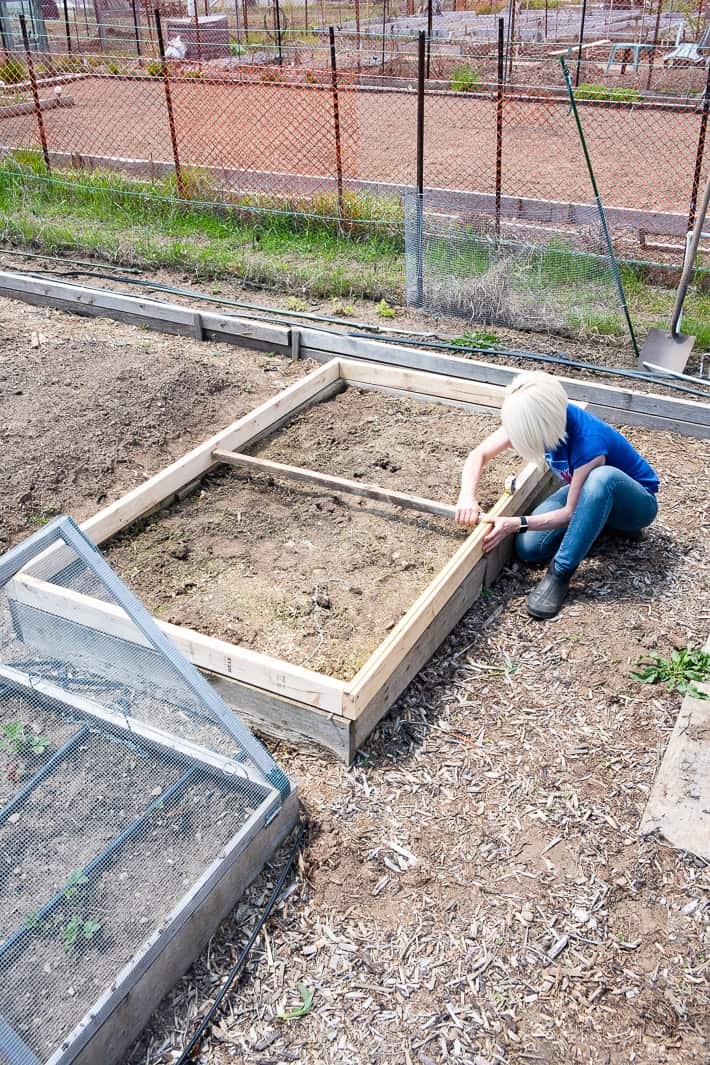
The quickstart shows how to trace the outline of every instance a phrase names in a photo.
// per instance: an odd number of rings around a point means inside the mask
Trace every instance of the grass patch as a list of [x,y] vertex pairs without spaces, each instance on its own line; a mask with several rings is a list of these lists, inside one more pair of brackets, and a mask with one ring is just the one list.
[[[5,159],[0,174],[0,238],[58,254],[90,254],[114,264],[173,268],[201,280],[233,276],[270,288],[278,288],[315,298],[361,298],[403,300],[403,243],[400,206],[370,197],[345,196],[342,222],[337,218],[336,203],[325,195],[307,204],[242,200],[236,204],[177,201],[174,176],[154,182],[137,181],[113,172],[70,171],[47,181],[41,154],[24,152]],[[194,168],[183,173],[183,187],[196,198],[216,199],[208,174]]]
[[642,100],[642,94],[634,88],[610,88],[602,85],[583,83],[575,90],[575,99],[580,100],[593,100],[612,101],[622,103],[634,103]]

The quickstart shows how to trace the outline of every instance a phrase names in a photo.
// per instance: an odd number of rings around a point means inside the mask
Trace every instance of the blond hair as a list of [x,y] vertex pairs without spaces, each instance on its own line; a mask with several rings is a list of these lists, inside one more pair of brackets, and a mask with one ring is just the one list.
[[566,420],[568,399],[564,389],[557,379],[543,371],[531,371],[519,374],[506,388],[501,411],[502,424],[515,451],[524,458],[535,463],[541,468],[545,465],[545,452],[550,451],[566,439]]

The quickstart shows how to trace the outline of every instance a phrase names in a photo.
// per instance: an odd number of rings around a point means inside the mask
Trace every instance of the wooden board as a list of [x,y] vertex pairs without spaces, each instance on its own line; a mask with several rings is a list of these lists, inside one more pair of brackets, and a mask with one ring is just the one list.
[[[483,558],[483,540],[487,530],[486,526],[478,526],[420,596],[348,685],[344,696],[343,713],[347,716],[356,719],[381,690],[384,683],[419,640],[433,629],[437,647],[450,629],[438,625],[439,615],[472,571]],[[511,495],[503,495],[489,512],[495,516],[522,513],[537,492],[544,474],[533,464],[528,464],[517,480],[517,487]]]
[[312,485],[329,490],[380,501],[395,506],[444,517],[453,520],[455,513],[455,506],[383,488],[377,485],[353,481],[300,467],[296,467],[258,457],[217,448],[213,453],[215,459],[230,465],[270,476]]
[[[674,846],[710,862],[710,699],[699,699],[689,695],[684,699],[662,763],[653,786],[640,826],[640,834],[645,835],[658,832]],[[710,682],[697,684],[699,689],[710,695]],[[710,653],[710,638],[704,648]]]
[[[317,369],[216,434],[181,458],[81,524],[82,531],[98,545],[140,517],[171,500],[178,492],[218,464],[212,452],[221,447],[235,449],[253,444],[266,432],[274,431],[282,422],[295,416],[302,410],[342,389],[338,360],[334,359]],[[65,547],[58,545],[41,554],[24,572],[46,579],[53,576],[73,559]]]
[[[475,529],[350,683],[165,622],[157,623],[195,665],[204,670],[228,703],[255,729],[296,742],[319,743],[349,762],[363,739],[478,596],[484,581],[492,581],[500,566],[503,550],[484,559],[482,549],[484,528]],[[335,358],[267,402],[84,523],[83,529],[97,544],[182,492],[216,463],[275,430],[311,404],[329,396],[349,384],[435,397],[442,403],[474,403],[497,415],[502,391],[493,385],[450,379],[442,374]],[[141,639],[118,608],[48,581],[71,560],[63,548],[51,548],[15,577],[8,587],[16,605],[17,617],[35,633],[60,618],[79,633],[82,627],[140,644]],[[520,474],[513,495],[504,495],[492,509],[497,514],[522,513],[543,483],[543,474],[531,465]],[[323,475],[300,470],[311,479]],[[390,502],[401,502],[391,493],[387,493]],[[425,500],[427,507],[439,505]]]
[[[334,354],[342,355],[343,361],[371,360],[391,366],[445,375],[458,380],[505,387],[521,370],[451,354],[435,353],[417,348],[299,326],[301,337],[301,355],[321,361],[332,358]],[[638,391],[625,387],[594,383],[581,378],[561,377],[563,367],[552,367],[571,400],[587,401],[590,410],[614,424],[638,424],[710,439],[710,403]],[[436,396],[436,389],[420,388],[424,392]]]

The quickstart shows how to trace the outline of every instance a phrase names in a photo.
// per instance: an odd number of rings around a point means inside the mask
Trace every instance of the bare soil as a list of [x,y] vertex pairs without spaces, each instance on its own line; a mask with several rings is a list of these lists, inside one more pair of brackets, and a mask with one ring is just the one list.
[[[608,540],[581,568],[569,603],[554,623],[538,624],[527,616],[523,598],[538,575],[512,566],[470,612],[372,735],[349,770],[318,751],[275,750],[301,790],[308,830],[298,867],[220,1021],[203,1047],[201,1062],[213,1065],[299,1062],[305,1065],[441,1065],[452,1060],[467,1065],[707,1065],[710,929],[708,868],[658,839],[638,839],[639,820],[681,703],[676,693],[637,684],[629,675],[638,654],[705,642],[708,629],[708,443],[636,428],[628,433],[662,475],[660,517],[638,545]],[[7,303],[2,305],[2,372],[11,384],[3,399],[3,470],[0,499],[5,540],[17,539],[34,527],[31,517],[53,502],[82,518],[96,508],[98,496],[113,498],[306,369],[231,349],[214,358],[203,345]],[[129,1058],[130,1065],[165,1065],[174,1060],[235,960],[271,889],[283,852],[253,887],[164,1005]],[[281,1015],[298,1004],[298,981],[315,993],[310,1014],[287,1021]],[[128,366],[136,383],[113,404],[111,392]],[[192,403],[169,383],[180,379],[203,389]],[[135,425],[151,433],[149,446],[127,444]],[[49,375],[72,382],[68,387],[46,399]],[[193,830],[179,841],[178,858],[198,843]],[[93,474],[72,479],[73,466],[94,461]],[[40,350],[28,346],[33,329],[48,337]],[[210,394],[203,391],[216,372],[225,384]],[[22,414],[15,414],[13,389],[21,389]],[[162,410],[150,392],[162,385]]]
[[[224,467],[204,480],[201,492],[110,541],[104,548],[109,561],[143,598],[152,611],[170,621],[342,679],[350,680],[466,536],[448,521],[308,485],[294,485]],[[256,450],[261,456],[451,503],[456,501],[461,466],[468,451],[497,426],[496,417],[349,389],[329,401],[315,406]],[[510,454],[488,471],[481,487],[481,504],[491,506],[501,493],[505,476],[521,468],[522,463]]]
[[[331,95],[326,86],[305,88],[274,83],[212,84],[188,79],[172,82],[172,103],[181,164],[196,168],[208,166],[238,172],[240,190],[291,195],[333,192],[336,166]],[[581,104],[579,108],[604,205],[685,213],[699,130],[699,114],[625,107],[603,107]],[[172,166],[173,156],[161,79],[88,76],[71,83],[65,90],[75,106],[49,109],[43,117],[49,151],[75,157],[131,159],[131,172],[153,177],[155,160]],[[503,194],[568,202],[592,202],[591,189],[577,130],[566,100],[528,101],[505,97],[502,154]],[[416,95],[412,92],[342,90],[339,100],[341,160],[345,182],[361,180],[385,184],[414,185],[416,166]],[[496,101],[473,94],[427,94],[425,109],[425,182],[428,187],[491,193],[495,189]],[[2,119],[3,144],[17,149],[38,146],[34,114]]]

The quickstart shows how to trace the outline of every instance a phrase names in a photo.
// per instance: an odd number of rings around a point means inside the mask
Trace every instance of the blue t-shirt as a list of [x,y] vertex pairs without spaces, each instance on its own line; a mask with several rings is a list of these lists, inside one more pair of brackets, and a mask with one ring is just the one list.
[[607,465],[620,469],[654,494],[658,491],[659,479],[652,467],[618,431],[582,408],[570,403],[567,408],[566,439],[551,452],[546,452],[547,463],[565,482],[570,483],[575,470],[603,454]]

